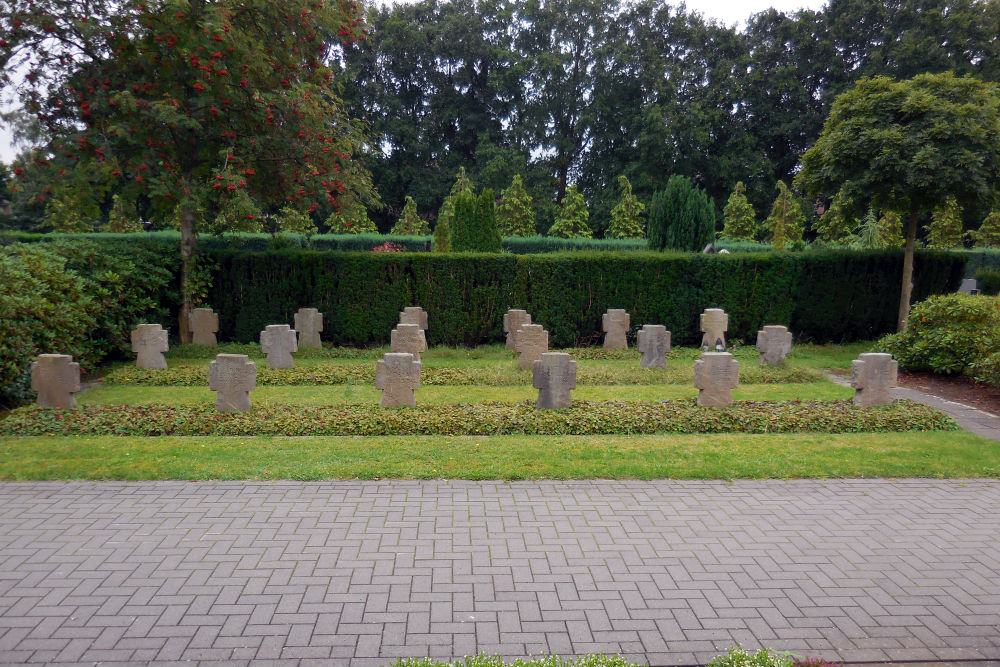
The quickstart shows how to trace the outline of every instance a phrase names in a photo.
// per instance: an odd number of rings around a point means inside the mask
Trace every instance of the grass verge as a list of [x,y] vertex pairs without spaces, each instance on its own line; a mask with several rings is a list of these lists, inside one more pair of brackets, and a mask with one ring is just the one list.
[[0,438],[0,480],[113,480],[294,479],[298,480],[403,478],[412,479],[720,479],[912,477],[949,478],[1000,477],[1000,444],[965,432],[930,432],[922,433],[838,434],[747,434],[646,436],[480,436],[294,437],[10,437]]

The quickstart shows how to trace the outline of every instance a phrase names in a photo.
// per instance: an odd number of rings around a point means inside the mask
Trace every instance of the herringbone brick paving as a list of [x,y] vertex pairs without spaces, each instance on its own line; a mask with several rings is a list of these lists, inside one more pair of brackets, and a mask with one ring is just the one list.
[[545,653],[619,652],[654,665],[703,663],[734,642],[847,661],[1000,659],[1000,481],[840,480],[836,481],[696,482],[301,482],[0,483],[0,663],[295,665],[382,665],[401,655],[455,657],[480,652],[517,656]]

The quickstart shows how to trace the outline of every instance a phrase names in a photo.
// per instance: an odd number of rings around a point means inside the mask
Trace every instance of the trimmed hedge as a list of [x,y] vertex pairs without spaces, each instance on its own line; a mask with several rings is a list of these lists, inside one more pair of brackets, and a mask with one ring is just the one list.
[[861,408],[847,401],[738,402],[727,408],[696,407],[694,400],[675,401],[577,401],[565,410],[537,411],[532,402],[424,406],[388,410],[372,405],[316,406],[260,405],[245,413],[218,413],[212,405],[180,406],[87,406],[67,411],[33,407],[20,408],[0,422],[0,435],[238,436],[283,435],[582,435],[684,433],[773,433],[806,432],[840,433],[959,430],[952,418],[923,404],[901,401],[876,408]]
[[[298,307],[318,307],[325,316],[324,338],[339,345],[367,346],[386,343],[403,307],[420,304],[429,314],[428,345],[473,345],[503,341],[502,314],[510,307],[524,308],[549,331],[551,348],[600,342],[602,314],[610,307],[629,310],[634,332],[645,323],[666,324],[676,345],[699,343],[698,316],[706,307],[724,307],[730,315],[729,337],[751,343],[764,323],[785,323],[801,339],[838,342],[872,339],[895,329],[903,255],[901,251],[826,251],[716,255],[638,252],[620,253],[579,252],[521,256],[505,254],[322,253],[311,251],[251,252],[227,250],[210,253],[217,266],[207,301],[220,313],[220,340],[254,341],[267,323],[290,322]],[[916,257],[914,301],[958,288],[965,259],[955,253],[920,251]]]

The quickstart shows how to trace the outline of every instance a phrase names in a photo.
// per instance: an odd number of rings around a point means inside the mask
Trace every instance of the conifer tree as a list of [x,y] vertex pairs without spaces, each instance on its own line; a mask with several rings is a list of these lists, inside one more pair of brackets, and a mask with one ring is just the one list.
[[369,218],[366,208],[361,202],[352,199],[342,204],[339,210],[332,212],[325,222],[330,234],[346,234],[377,233],[377,228],[374,222]]
[[642,226],[642,216],[645,211],[645,207],[633,194],[631,184],[625,175],[619,175],[618,182],[621,192],[621,197],[611,213],[611,222],[607,232],[607,238],[624,239],[641,238],[645,235]]
[[954,197],[949,197],[944,204],[933,209],[931,221],[927,228],[927,241],[928,247],[938,249],[947,249],[959,247],[962,241],[963,231],[962,210],[957,201]]
[[886,248],[903,248],[905,241],[903,235],[902,218],[898,212],[886,210],[878,222],[881,238]]
[[425,235],[429,235],[430,231],[428,223],[419,217],[417,211],[416,203],[411,196],[407,195],[402,213],[392,228],[389,234],[398,235],[413,235],[418,236]]
[[978,230],[973,230],[970,234],[974,240],[977,248],[986,247],[996,248],[1000,247],[1000,211],[992,211],[984,220]]
[[535,225],[535,216],[531,198],[524,187],[522,178],[520,174],[515,174],[510,187],[502,191],[502,198],[497,207],[496,216],[501,236],[531,236],[536,234]]
[[434,229],[433,240],[433,247],[436,252],[447,252],[451,250],[450,240],[451,236],[451,226],[454,214],[454,199],[460,193],[465,192],[472,193],[474,187],[466,173],[463,165],[456,175],[456,181],[453,185],[448,196],[443,200]]
[[136,209],[135,203],[124,199],[117,194],[112,197],[112,206],[109,212],[108,227],[108,232],[119,233],[137,232],[143,230],[143,226]]
[[753,207],[745,196],[745,185],[740,181],[736,185],[724,209],[724,225],[722,237],[727,239],[750,241],[755,240],[759,227]]
[[798,202],[788,187],[783,181],[779,181],[777,187],[779,194],[772,206],[771,213],[764,224],[770,235],[770,243],[775,250],[783,250],[789,244],[802,240],[805,222],[805,217]]
[[591,238],[593,234],[588,224],[589,212],[585,201],[576,184],[573,184],[568,188],[556,214],[555,220],[547,234],[552,237],[569,238]]
[[691,251],[699,251],[715,238],[715,218],[714,205],[703,189],[694,186],[688,177],[674,174],[668,181],[665,189],[656,195],[651,205],[649,228],[649,247],[658,250],[671,249]]
[[451,224],[450,247],[455,252],[467,251],[480,252],[500,252],[502,247],[500,233],[497,225],[494,202],[494,195],[492,189],[485,189],[478,197],[470,191],[461,191],[454,196],[454,216]]
[[817,222],[815,228],[818,238],[824,241],[837,244],[851,243],[854,231],[859,225],[859,221],[846,213],[854,204],[842,189],[833,198],[828,209],[823,214]]

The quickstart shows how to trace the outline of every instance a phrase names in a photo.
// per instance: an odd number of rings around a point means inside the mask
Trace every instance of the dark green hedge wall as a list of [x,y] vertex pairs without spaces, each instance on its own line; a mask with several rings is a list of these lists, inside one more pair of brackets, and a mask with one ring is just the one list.
[[[324,340],[346,345],[385,344],[403,306],[420,304],[429,314],[428,344],[467,345],[502,341],[502,314],[510,307],[525,308],[549,330],[553,348],[600,341],[601,316],[609,307],[629,310],[634,332],[645,323],[663,323],[671,330],[675,344],[692,344],[698,341],[698,315],[707,307],[724,307],[730,315],[730,336],[752,344],[756,332],[764,323],[786,323],[799,338],[820,341],[870,340],[895,329],[903,253],[896,251],[862,253],[838,251],[712,255],[688,254],[581,252],[525,256],[494,254],[325,253],[296,250],[265,252],[218,250],[209,253],[216,263],[213,285],[207,300],[220,314],[220,339],[254,342],[265,325],[291,321],[297,307],[317,307],[325,314]],[[964,259],[954,253],[920,252],[917,259],[914,300],[956,289],[963,272]]]

